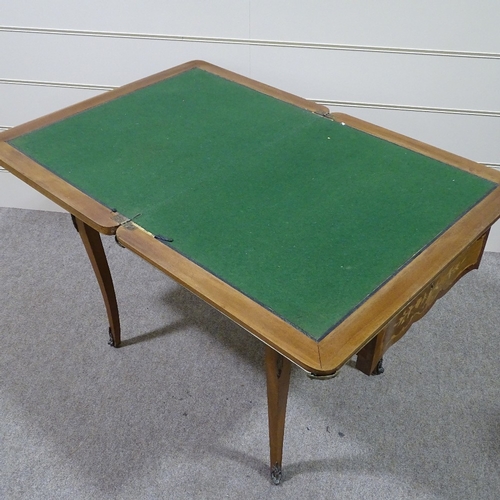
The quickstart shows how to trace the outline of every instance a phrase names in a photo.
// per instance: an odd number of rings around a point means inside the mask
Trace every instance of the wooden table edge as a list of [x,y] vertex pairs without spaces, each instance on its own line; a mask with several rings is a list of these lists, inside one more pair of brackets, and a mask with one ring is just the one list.
[[129,83],[109,91],[105,91],[98,95],[27,122],[21,125],[12,128],[0,133],[0,141],[8,141],[22,135],[62,120],[79,113],[93,108],[142,88],[146,87],[165,79],[175,76],[192,68],[197,67],[196,61],[191,61],[180,65]]
[[70,184],[5,142],[0,142],[0,165],[27,184],[58,205],[102,234],[113,234],[123,218]]
[[335,121],[369,134],[388,141],[413,151],[458,168],[496,183],[500,185],[500,172],[460,156],[403,135],[390,130],[343,113],[332,113],[328,116]]
[[329,114],[329,109],[324,106],[244,76],[204,61],[198,60],[193,60],[124,85],[109,91],[105,91],[101,94],[27,122],[0,133],[0,141],[7,141],[95,107],[135,91],[175,76],[195,68],[201,69],[221,77],[301,108],[318,114],[325,115]]
[[462,217],[392,278],[362,304],[349,316],[318,343],[322,371],[329,373],[338,369],[374,337],[380,329],[408,304],[450,263],[483,235],[500,216],[500,187],[498,187]]
[[[121,243],[175,279],[247,330],[306,370],[322,374],[336,372],[355,352],[348,356],[341,354],[345,349],[338,351],[338,338],[344,338],[348,321],[354,321],[388,285],[394,286],[399,275],[406,276],[406,268],[388,283],[346,320],[320,342],[313,340],[274,314],[168,247],[140,228],[119,228],[122,218],[29,158],[5,142],[0,142],[0,164],[22,180],[98,231],[104,234],[116,234]],[[326,107],[206,62],[194,60],[139,80],[0,133],[0,141],[6,141],[73,115],[194,68],[199,68],[312,112],[327,116],[336,121],[464,170],[494,182],[500,182],[500,173],[461,157],[342,113],[330,113]],[[423,260],[442,239],[443,235],[413,261],[407,268]],[[189,278],[191,272],[208,284],[207,290],[201,289]],[[446,234],[454,234],[454,226]],[[470,213],[479,213],[476,206]],[[367,335],[364,344],[371,339]],[[276,334],[283,331],[286,335]],[[238,309],[244,303],[244,309]],[[190,270],[186,275],[185,268]]]
[[116,237],[119,243],[129,249],[160,270],[225,315],[240,326],[305,370],[314,373],[321,369],[318,351],[318,343],[255,301],[157,239],[149,233],[132,222],[117,228]]
[[325,116],[329,113],[329,109],[325,106],[279,89],[242,75],[204,61],[193,61],[198,67],[226,79],[245,86],[262,93],[309,111]]

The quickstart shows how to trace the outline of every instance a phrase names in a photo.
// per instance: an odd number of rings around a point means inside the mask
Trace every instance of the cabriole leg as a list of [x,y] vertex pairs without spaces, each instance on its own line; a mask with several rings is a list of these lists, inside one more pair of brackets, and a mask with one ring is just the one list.
[[79,219],[72,215],[73,222],[81,238],[94,271],[103,297],[107,313],[109,324],[109,344],[115,347],[119,347],[120,343],[120,327],[119,316],[114,287],[110,271],[102,243],[101,238],[99,233]]
[[266,345],[266,366],[268,409],[270,448],[270,456],[271,478],[274,484],[280,484],[282,477],[282,456],[286,408],[290,378],[291,368],[291,362],[273,349]]

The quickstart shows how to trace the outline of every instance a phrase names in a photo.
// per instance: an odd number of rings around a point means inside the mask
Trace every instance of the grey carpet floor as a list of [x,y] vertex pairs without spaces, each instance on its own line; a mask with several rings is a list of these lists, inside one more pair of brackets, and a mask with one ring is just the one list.
[[500,254],[485,254],[481,268],[462,279],[385,357],[385,374],[368,378],[347,364],[335,380],[310,381],[299,368],[292,371],[284,450],[284,483],[274,487],[268,480],[268,443],[263,348],[260,342],[108,237],[105,242],[119,302],[124,342],[120,350],[107,346],[107,324],[102,299],[79,238],[66,214],[3,208],[0,213],[0,499],[9,499],[296,499],[500,499]]

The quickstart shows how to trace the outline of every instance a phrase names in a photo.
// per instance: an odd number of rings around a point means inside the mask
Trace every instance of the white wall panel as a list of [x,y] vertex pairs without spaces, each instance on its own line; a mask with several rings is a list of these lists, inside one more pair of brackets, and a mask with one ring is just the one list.
[[181,0],[88,0],[84,1],[66,0],[18,0],[14,1],[0,0],[0,21],[2,25],[59,28],[99,31],[119,31],[145,33],[166,33],[203,36],[248,37],[249,29],[249,2],[245,0]]
[[[0,128],[19,124],[102,92],[104,88],[120,85],[192,59],[203,59],[307,98],[323,101],[334,111],[343,111],[477,161],[500,165],[500,32],[497,27],[500,16],[500,3],[495,0],[460,0],[405,2],[398,0],[328,0],[293,2],[286,0],[116,0],[77,2],[73,0],[0,0]],[[0,206],[54,209],[11,175],[0,169]],[[492,240],[500,251],[500,230]],[[31,80],[31,85],[14,84],[20,80]],[[424,111],[407,110],[423,106]],[[9,31],[9,27],[18,27],[18,32]],[[33,33],[34,27],[46,32]],[[83,84],[95,90],[79,88]],[[406,111],[393,111],[394,106]]]
[[205,59],[215,64],[230,67],[235,71],[245,74],[249,74],[249,47],[244,45],[234,45],[140,39],[46,35],[31,33],[0,33],[0,46],[11,47],[8,51],[0,51],[0,75],[13,79],[36,80],[118,86],[166,69],[193,59]]
[[500,39],[498,33],[499,5],[496,0],[450,0],[446,1],[424,0],[415,1],[387,0],[358,0],[354,1],[336,0],[309,0],[305,2],[291,2],[287,0],[251,0],[251,37],[256,38],[283,40],[300,40],[361,45],[376,45],[402,47],[413,47],[435,49],[500,52]]
[[252,77],[301,95],[316,99],[329,99],[394,104],[403,103],[407,105],[485,110],[496,110],[500,117],[500,93],[498,87],[500,80],[500,60],[415,56],[387,53],[372,53],[256,46],[251,48]]
[[[39,87],[34,87],[18,85],[0,85],[0,101],[1,119],[0,126],[14,126],[50,113],[92,97],[103,92],[101,91],[95,91],[61,88]],[[0,199],[0,207],[2,204]]]

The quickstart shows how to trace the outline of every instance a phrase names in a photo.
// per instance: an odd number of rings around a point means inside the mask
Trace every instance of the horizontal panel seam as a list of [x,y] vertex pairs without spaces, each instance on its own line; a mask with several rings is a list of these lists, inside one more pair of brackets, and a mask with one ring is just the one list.
[[492,110],[481,110],[458,108],[452,108],[429,106],[422,106],[398,104],[376,103],[353,101],[327,100],[322,99],[310,99],[320,104],[330,106],[365,108],[399,111],[421,112],[451,114],[496,117],[500,117],[500,111]]
[[48,87],[66,88],[73,89],[86,90],[107,91],[112,90],[118,88],[118,86],[103,85],[93,84],[50,81],[35,80],[17,79],[0,78],[0,84],[15,85],[41,86]]
[[[486,117],[500,117],[500,111],[492,110],[481,110],[457,108],[451,108],[427,106],[420,106],[400,104],[380,103],[375,103],[356,101],[348,101],[321,99],[307,99],[323,105],[328,106],[333,106],[377,109],[388,110],[450,114],[481,116]],[[101,91],[109,91],[120,87],[116,86],[94,84],[76,83],[52,81],[30,80],[0,78],[0,84],[13,85],[20,85],[49,87]]]
[[492,52],[465,51],[398,47],[327,43],[300,41],[291,41],[281,40],[199,36],[145,33],[82,30],[13,26],[0,26],[0,31],[4,32],[75,36],[82,36],[108,38],[121,38],[189,42],[248,45],[311,49],[346,51],[384,53],[412,55],[482,59],[500,59],[500,53]]

